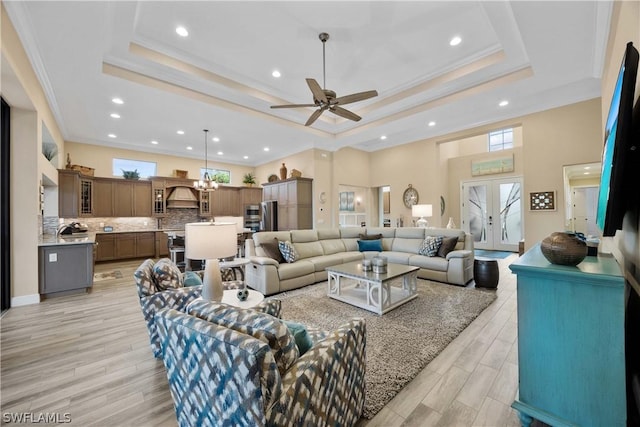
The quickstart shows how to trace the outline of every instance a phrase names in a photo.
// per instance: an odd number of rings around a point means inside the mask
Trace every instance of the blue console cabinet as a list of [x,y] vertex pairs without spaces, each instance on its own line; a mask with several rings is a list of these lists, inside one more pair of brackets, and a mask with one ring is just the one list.
[[621,270],[613,257],[588,257],[576,267],[549,264],[537,244],[510,266],[517,278],[519,394],[512,407],[519,411],[522,425],[527,427],[534,418],[554,426],[626,426],[625,351],[624,339],[625,317],[625,287]]

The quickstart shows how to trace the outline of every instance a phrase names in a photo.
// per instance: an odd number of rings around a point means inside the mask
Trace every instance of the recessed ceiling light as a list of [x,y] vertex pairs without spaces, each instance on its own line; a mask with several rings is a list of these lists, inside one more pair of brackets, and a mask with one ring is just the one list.
[[109,136],[108,137],[112,138],[116,138],[117,136],[115,134],[111,133],[107,135]]
[[151,144],[157,145],[158,143],[158,141],[154,140],[153,141],[152,139]]
[[116,98],[118,97],[112,99],[112,101],[113,103],[118,104],[120,105],[124,103],[124,101],[120,98]]
[[177,26],[175,31],[176,31],[177,34],[183,37],[187,37],[189,35],[188,31],[185,27],[181,26]]
[[184,135],[185,132],[183,130],[179,130],[178,129],[177,134],[182,135]]
[[244,157],[243,155],[243,159],[248,159],[249,157],[245,155]]
[[387,136],[385,135],[383,135],[379,138],[382,140],[386,140],[387,138]]
[[585,172],[582,174],[587,175],[591,174],[589,173],[591,172]]
[[434,121],[430,121],[428,124],[428,126],[432,127],[436,125],[436,122]]
[[500,102],[499,105],[501,107],[507,106],[509,103],[509,101],[505,100],[504,100]]
[[450,40],[449,44],[452,46],[456,46],[460,44],[462,40],[461,37],[457,36],[455,36]]
[[117,119],[119,119],[121,116],[119,114],[115,113],[111,113],[110,116],[111,117]]
[[187,150],[191,150],[194,149],[190,146],[187,146],[186,148]]
[[217,155],[221,155],[219,156],[223,155],[223,152],[222,151],[218,151],[217,154]]
[[215,142],[219,142],[220,140],[220,138],[218,137],[214,137],[211,139]]
[[275,70],[272,72],[272,76],[275,78],[277,78],[281,77],[281,73],[277,70]]
[[584,167],[585,170],[588,170],[592,167],[589,166]]
[[269,147],[265,147],[263,150],[266,152],[270,151],[269,150]]

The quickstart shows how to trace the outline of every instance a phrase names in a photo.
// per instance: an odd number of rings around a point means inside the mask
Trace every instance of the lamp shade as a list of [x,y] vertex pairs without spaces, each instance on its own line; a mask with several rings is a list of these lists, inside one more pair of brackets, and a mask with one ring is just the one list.
[[432,205],[430,204],[417,204],[412,206],[412,216],[415,217],[431,217],[433,214],[432,209]]
[[190,259],[201,260],[216,259],[229,257],[235,255],[237,250],[237,236],[235,223],[218,223],[202,222],[200,223],[189,223],[185,225],[185,257]]

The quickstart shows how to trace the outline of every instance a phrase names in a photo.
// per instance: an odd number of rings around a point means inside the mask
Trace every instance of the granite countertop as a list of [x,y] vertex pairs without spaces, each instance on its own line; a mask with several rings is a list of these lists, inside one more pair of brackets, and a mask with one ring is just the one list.
[[76,244],[95,244],[95,233],[91,232],[85,233],[79,233],[68,235],[59,235],[61,236],[51,235],[47,234],[40,236],[38,244],[40,246],[51,246]]

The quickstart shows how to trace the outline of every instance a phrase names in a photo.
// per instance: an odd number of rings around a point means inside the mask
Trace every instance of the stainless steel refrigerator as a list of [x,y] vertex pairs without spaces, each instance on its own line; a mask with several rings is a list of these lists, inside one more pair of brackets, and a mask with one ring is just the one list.
[[269,201],[265,201],[261,202],[261,215],[260,231],[277,231],[278,229],[277,213],[278,213],[277,205],[277,201],[273,200]]

